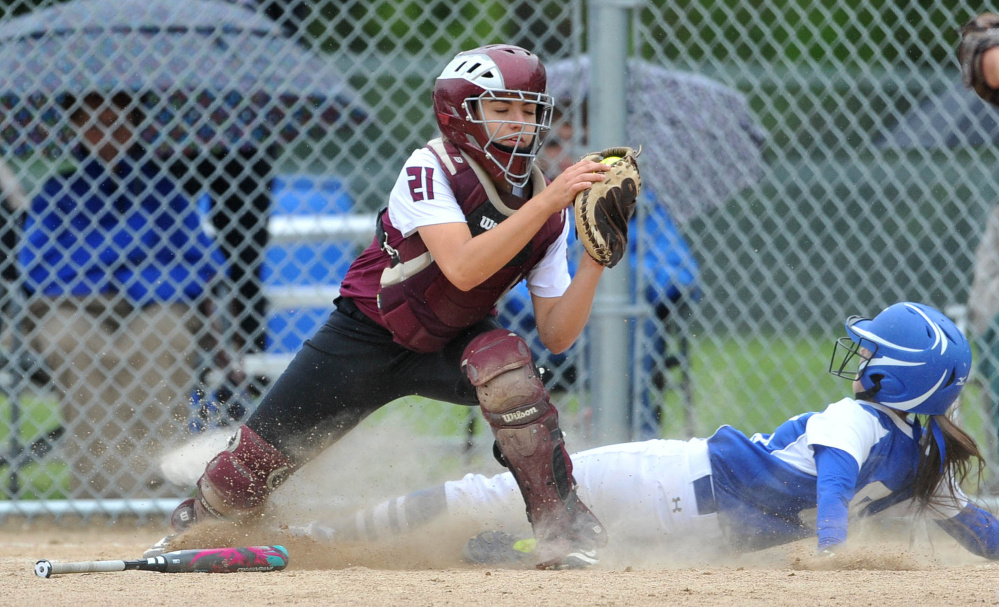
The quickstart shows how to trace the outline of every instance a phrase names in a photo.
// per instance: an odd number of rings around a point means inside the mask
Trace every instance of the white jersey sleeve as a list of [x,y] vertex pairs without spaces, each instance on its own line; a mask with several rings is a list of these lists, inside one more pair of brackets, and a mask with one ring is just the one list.
[[839,449],[851,455],[857,462],[858,468],[863,466],[869,455],[871,450],[888,432],[872,414],[864,410],[855,400],[847,398],[831,404],[823,411],[810,416],[805,427],[808,446],[820,445]]
[[414,151],[406,161],[389,196],[388,211],[391,222],[406,237],[411,236],[419,227],[448,223],[465,223],[466,219],[456,199],[443,169],[434,154],[424,147]]

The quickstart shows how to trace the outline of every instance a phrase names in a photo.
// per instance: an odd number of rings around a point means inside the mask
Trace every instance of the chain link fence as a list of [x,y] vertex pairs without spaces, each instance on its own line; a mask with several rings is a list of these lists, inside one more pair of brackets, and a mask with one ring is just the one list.
[[[248,415],[301,343],[324,321],[348,263],[372,239],[374,220],[406,156],[437,134],[429,98],[435,77],[456,51],[504,41],[532,49],[545,59],[560,112],[542,160],[550,174],[587,151],[588,2],[295,0],[78,0],[67,2],[21,0],[0,6],[0,144],[9,175],[0,175],[4,194],[0,464],[5,513],[131,509],[186,493],[204,461],[190,455],[179,473],[161,465],[200,440],[212,445]],[[628,89],[621,91],[621,108],[628,113],[627,145],[643,146],[647,196],[636,220],[626,324],[630,339],[627,423],[633,438],[707,435],[724,422],[753,433],[842,397],[849,386],[825,373],[832,344],[848,314],[872,314],[900,299],[924,301],[965,322],[976,252],[995,199],[997,112],[961,88],[954,53],[956,29],[978,9],[967,2],[796,2],[763,8],[751,3],[669,2],[606,2],[629,12]],[[548,356],[533,335],[526,290],[518,287],[498,307],[502,321],[530,339],[575,450],[595,444],[590,353],[601,346],[586,335],[566,355]],[[392,404],[364,423],[402,426],[442,454],[430,475],[452,475],[489,459],[490,434],[472,410],[415,399]],[[984,365],[965,394],[957,414],[996,462],[995,375]],[[972,332],[978,361],[999,364],[990,324],[994,309]]]

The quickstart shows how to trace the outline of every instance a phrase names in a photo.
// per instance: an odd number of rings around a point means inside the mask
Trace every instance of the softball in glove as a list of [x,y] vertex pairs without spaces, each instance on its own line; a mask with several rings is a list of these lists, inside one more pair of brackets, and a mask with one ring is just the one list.
[[614,267],[625,255],[628,239],[628,224],[635,211],[641,183],[637,160],[640,151],[627,147],[616,147],[588,154],[584,158],[611,165],[611,170],[605,173],[606,177],[604,181],[594,183],[587,189],[578,194],[574,204],[575,220],[578,236],[588,254],[597,262],[609,268]]

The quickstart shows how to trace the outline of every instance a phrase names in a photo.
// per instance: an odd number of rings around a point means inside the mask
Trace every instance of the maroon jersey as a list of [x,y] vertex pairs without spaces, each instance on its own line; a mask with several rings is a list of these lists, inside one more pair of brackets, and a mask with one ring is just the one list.
[[[351,265],[341,287],[342,295],[352,298],[364,313],[392,332],[396,342],[414,351],[431,352],[439,350],[464,329],[495,313],[495,305],[502,295],[527,275],[529,271],[543,259],[548,248],[556,242],[564,228],[564,212],[554,213],[525,247],[498,272],[473,289],[462,291],[449,282],[431,256],[418,233],[405,237],[392,224],[387,212],[381,212],[378,233],[372,243]],[[428,143],[428,149],[439,159],[473,237],[497,225],[525,203],[526,199],[498,193],[487,174],[454,146],[438,139]],[[536,169],[533,181],[534,194],[545,187],[545,180]]]

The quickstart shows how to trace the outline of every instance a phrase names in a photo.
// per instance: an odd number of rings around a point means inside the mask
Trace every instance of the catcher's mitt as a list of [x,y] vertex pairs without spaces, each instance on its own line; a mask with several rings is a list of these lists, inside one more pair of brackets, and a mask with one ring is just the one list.
[[984,13],[966,22],[960,30],[961,38],[957,50],[963,81],[966,86],[975,90],[978,95],[986,101],[995,105],[999,105],[999,91],[988,86],[982,72],[982,55],[986,50],[999,45],[999,15],[991,13]]
[[588,154],[583,158],[613,164],[604,181],[594,183],[576,196],[574,209],[577,233],[588,254],[601,265],[612,268],[622,259],[626,251],[628,236],[628,223],[634,213],[641,184],[637,161],[640,152],[628,147],[619,147]]

